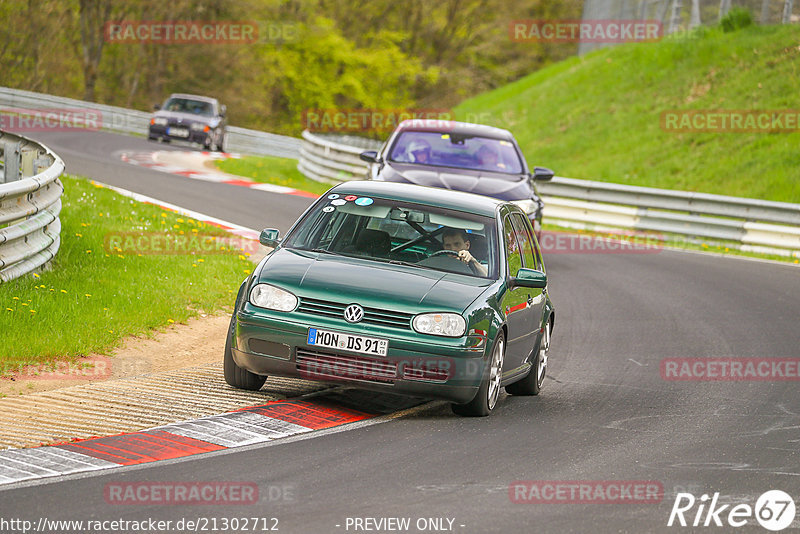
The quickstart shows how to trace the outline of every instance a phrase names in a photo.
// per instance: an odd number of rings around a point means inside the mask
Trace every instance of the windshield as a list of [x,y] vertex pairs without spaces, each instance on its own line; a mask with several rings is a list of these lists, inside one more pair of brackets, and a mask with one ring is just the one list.
[[[362,258],[380,262],[391,262],[407,264],[422,268],[488,278],[496,278],[497,260],[494,219],[423,205],[393,201],[364,196],[329,194],[301,222],[286,239],[283,247]],[[462,258],[457,257],[463,249],[470,254],[461,254]]]
[[164,110],[169,111],[186,113],[200,115],[210,117],[214,116],[214,112],[212,103],[203,101],[181,98],[169,98],[166,102],[163,107]]
[[520,158],[513,144],[509,141],[497,139],[441,132],[405,131],[398,136],[391,150],[390,161],[401,163],[414,163],[422,165],[441,166],[487,171],[510,174],[519,174],[523,172]]

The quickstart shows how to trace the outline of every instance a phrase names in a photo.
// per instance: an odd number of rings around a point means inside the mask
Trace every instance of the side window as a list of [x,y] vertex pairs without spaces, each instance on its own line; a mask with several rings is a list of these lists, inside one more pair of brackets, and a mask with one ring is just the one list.
[[522,266],[522,257],[519,244],[516,238],[516,232],[512,224],[510,217],[506,215],[503,225],[503,229],[505,252],[507,258],[508,270],[508,275],[512,276],[516,276],[519,270]]
[[512,216],[514,226],[516,230],[516,234],[520,247],[524,264],[524,267],[531,269],[539,269],[539,264],[534,249],[534,241],[526,222],[520,214],[514,213]]

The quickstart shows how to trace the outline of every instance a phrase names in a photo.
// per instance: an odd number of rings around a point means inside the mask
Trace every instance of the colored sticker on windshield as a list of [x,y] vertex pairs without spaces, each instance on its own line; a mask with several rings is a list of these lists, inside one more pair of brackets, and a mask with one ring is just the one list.
[[362,197],[355,200],[355,204],[361,206],[368,206],[372,204],[374,202],[372,198],[364,197]]
[[346,204],[346,201],[342,199],[336,199],[331,201],[331,205],[336,206],[340,206]]
[[352,201],[357,199],[355,198],[359,198],[355,195],[349,195],[343,198],[347,201]]
[[327,198],[332,200],[340,198],[339,197],[339,195],[337,194],[329,194]]
[[331,206],[327,206],[323,208],[322,211],[327,213],[331,212],[335,210],[335,207]]

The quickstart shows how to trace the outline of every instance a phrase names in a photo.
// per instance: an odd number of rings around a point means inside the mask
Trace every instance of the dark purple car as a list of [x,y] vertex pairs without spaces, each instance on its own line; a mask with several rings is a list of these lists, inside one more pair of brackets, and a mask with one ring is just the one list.
[[480,194],[516,203],[526,212],[537,234],[540,235],[543,204],[533,182],[551,180],[554,174],[549,168],[537,167],[531,172],[515,138],[509,131],[489,126],[451,121],[408,120],[400,123],[380,151],[364,151],[360,157],[371,164],[368,173],[368,179],[392,182],[404,182]]

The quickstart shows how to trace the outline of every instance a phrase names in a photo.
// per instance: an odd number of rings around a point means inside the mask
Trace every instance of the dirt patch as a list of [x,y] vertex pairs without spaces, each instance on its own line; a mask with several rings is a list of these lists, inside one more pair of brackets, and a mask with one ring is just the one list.
[[125,340],[122,347],[113,351],[110,357],[94,354],[72,363],[58,363],[52,368],[44,367],[23,373],[13,378],[0,378],[0,395],[8,397],[56,389],[76,385],[135,376],[197,366],[221,361],[230,317],[229,313],[199,317],[188,320],[186,324],[174,324],[150,338],[132,337]]

